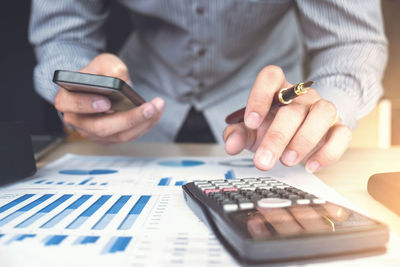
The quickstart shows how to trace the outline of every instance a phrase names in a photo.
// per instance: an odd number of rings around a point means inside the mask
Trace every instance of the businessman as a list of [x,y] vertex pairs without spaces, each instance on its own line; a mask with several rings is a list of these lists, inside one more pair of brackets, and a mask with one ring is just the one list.
[[[278,0],[164,1],[120,1],[130,12],[135,30],[129,36],[119,55],[104,53],[105,42],[103,25],[108,13],[108,1],[102,0],[95,1],[71,0],[61,1],[33,0],[29,39],[35,47],[38,63],[34,71],[35,89],[62,113],[64,122],[72,126],[84,137],[103,144],[125,142],[133,140],[170,142],[175,140],[186,120],[194,114],[203,116],[217,142],[224,142],[226,151],[233,155],[245,149],[253,150],[255,166],[263,170],[270,170],[279,159],[285,165],[292,166],[304,161],[307,171],[314,172],[337,161],[346,149],[358,120],[372,109],[382,93],[381,78],[388,55],[379,0],[350,1],[328,0]],[[136,90],[149,102],[126,112],[113,112],[109,99],[98,95],[69,92],[52,84],[51,77],[55,69],[62,69],[114,76],[134,85]],[[306,78],[315,82],[312,91],[295,99],[291,104],[278,108],[271,104],[275,92],[304,80],[302,69],[304,61],[311,68]],[[226,126],[224,120],[225,116],[246,104],[244,122]]]

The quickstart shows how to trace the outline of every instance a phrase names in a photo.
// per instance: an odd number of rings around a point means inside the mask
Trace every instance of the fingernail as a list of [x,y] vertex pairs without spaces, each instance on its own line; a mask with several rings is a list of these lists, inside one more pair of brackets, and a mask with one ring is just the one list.
[[156,103],[154,103],[156,107],[159,112],[162,112],[163,108],[164,108],[165,104],[164,100],[160,98],[156,98],[156,101],[153,101]]
[[98,99],[100,100],[95,100],[92,102],[92,106],[96,111],[101,112],[109,110],[111,106],[109,101],[102,99]]
[[273,158],[273,154],[270,150],[266,149],[267,150],[262,150],[257,152],[256,159],[263,167],[268,168],[272,164]]
[[282,161],[288,165],[295,165],[297,160],[298,154],[297,152],[292,150],[287,150],[289,151],[285,151],[282,156]]
[[148,104],[144,107],[143,112],[143,114],[144,118],[149,119],[154,115],[155,111],[154,106],[150,104]]
[[236,133],[232,133],[228,138],[226,141],[226,146],[230,146],[229,147],[234,145],[234,140],[238,134]]
[[247,127],[252,128],[250,129],[255,129],[259,127],[262,121],[261,119],[262,119],[260,115],[259,114],[255,112],[251,112],[247,117],[245,122]]
[[318,161],[312,160],[314,161],[311,161],[307,162],[306,166],[305,167],[306,171],[310,173],[314,173],[316,171],[320,168],[320,165]]

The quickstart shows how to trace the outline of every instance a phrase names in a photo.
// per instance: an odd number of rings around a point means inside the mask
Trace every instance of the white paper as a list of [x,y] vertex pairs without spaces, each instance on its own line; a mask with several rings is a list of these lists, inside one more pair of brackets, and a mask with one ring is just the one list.
[[[328,200],[349,207],[354,207],[315,176],[307,173],[300,167],[289,168],[279,165],[269,172],[258,171],[252,164],[252,159],[238,157],[220,158],[197,157],[171,158],[102,157],[67,155],[39,170],[34,177],[0,189],[0,266],[95,266],[210,266],[233,266],[238,265],[219,243],[217,239],[186,205],[180,185],[193,180],[219,179],[231,176],[240,177],[250,177],[271,176]],[[386,266],[399,261],[394,257],[399,242],[392,241],[388,253],[382,256],[340,261],[341,265],[360,263],[362,265],[384,261]],[[338,262],[322,263],[328,266]],[[17,204],[19,198],[27,198]]]

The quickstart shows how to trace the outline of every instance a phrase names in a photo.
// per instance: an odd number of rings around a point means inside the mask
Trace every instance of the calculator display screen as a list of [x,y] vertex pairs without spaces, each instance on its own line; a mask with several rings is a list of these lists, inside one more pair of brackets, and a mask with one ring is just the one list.
[[284,208],[258,208],[250,210],[244,210],[230,213],[228,215],[238,229],[240,231],[250,238],[261,241],[271,239],[292,237],[317,234],[342,233],[354,231],[370,229],[377,225],[376,222],[360,214],[340,206],[328,202],[320,205],[295,205]]

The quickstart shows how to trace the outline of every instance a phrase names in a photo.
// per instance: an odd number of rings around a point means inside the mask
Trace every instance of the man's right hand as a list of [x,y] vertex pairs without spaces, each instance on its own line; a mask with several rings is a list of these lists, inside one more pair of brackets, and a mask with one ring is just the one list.
[[[157,123],[161,116],[164,108],[165,103],[163,99],[159,98],[154,99],[130,110],[121,112],[113,112],[110,101],[107,97],[99,95],[86,93],[73,93],[61,88],[53,101],[56,109],[63,113],[64,121],[75,128],[82,136],[102,144],[109,144],[125,142],[137,139],[151,129]],[[128,83],[131,83],[126,65],[117,57],[111,54],[101,54],[91,61],[88,65],[79,72],[111,76],[121,79]]]

